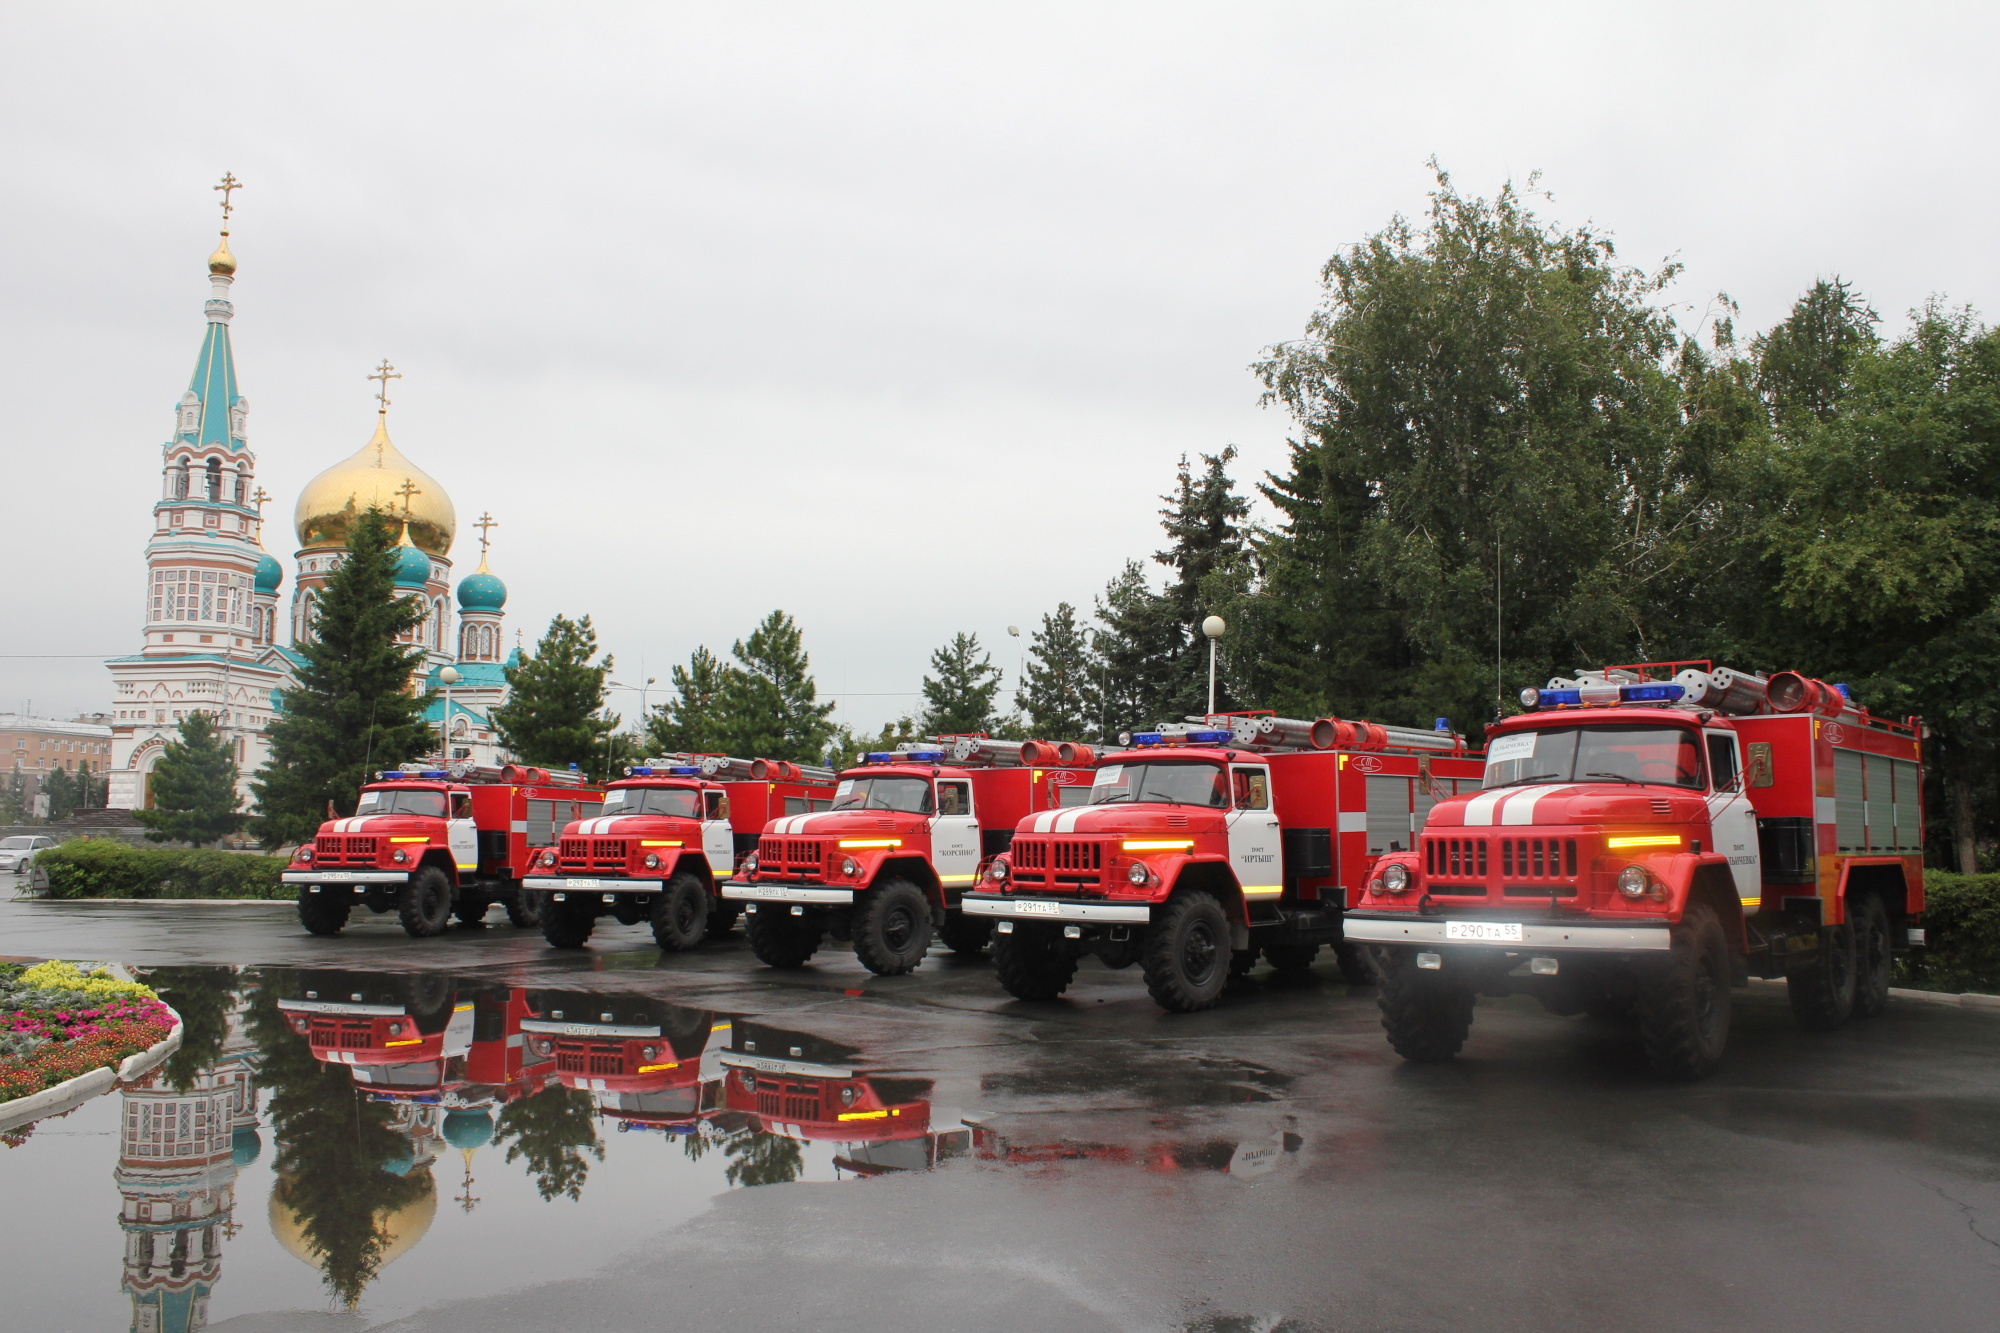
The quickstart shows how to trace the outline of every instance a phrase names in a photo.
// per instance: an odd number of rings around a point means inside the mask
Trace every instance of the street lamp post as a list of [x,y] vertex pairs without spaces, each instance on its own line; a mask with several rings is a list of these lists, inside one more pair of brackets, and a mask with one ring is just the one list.
[[1226,632],[1226,623],[1221,616],[1210,615],[1202,622],[1202,629],[1209,642],[1208,714],[1213,715],[1216,709],[1217,654],[1219,638]]
[[463,680],[463,674],[454,666],[446,665],[439,671],[439,680],[444,687],[443,714],[441,721],[441,753],[443,766],[449,768],[451,761],[450,727],[451,721],[451,687]]

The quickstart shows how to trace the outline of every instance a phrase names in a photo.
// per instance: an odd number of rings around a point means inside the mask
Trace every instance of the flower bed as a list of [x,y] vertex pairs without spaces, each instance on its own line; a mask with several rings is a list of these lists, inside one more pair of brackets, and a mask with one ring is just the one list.
[[102,968],[87,973],[71,963],[51,962],[29,968],[0,964],[0,1103],[30,1095],[97,1069],[110,1067],[168,1037],[177,1023],[172,1011],[144,985],[118,979]]

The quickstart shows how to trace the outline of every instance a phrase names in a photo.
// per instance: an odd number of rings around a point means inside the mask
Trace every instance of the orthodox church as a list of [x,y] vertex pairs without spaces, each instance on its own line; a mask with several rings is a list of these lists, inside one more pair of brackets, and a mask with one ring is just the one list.
[[[185,715],[208,713],[237,761],[246,808],[255,804],[248,783],[268,756],[267,729],[303,661],[296,647],[311,638],[314,606],[342,554],[351,523],[372,505],[399,522],[398,596],[419,600],[424,617],[403,639],[423,654],[412,688],[440,691],[426,715],[434,728],[449,730],[452,759],[492,765],[507,760],[488,716],[508,695],[504,667],[520,660],[504,643],[505,584],[487,566],[491,516],[480,519],[480,566],[453,589],[451,551],[458,531],[455,506],[442,484],[407,459],[389,437],[387,383],[400,376],[385,362],[368,378],[381,381],[374,434],[357,452],[320,473],[301,492],[293,513],[296,570],[288,612],[279,613],[284,566],[264,549],[263,507],[271,498],[255,481],[255,456],[247,445],[248,399],[239,392],[229,334],[237,262],[228,245],[229,192],[238,184],[225,177],[223,238],[208,262],[211,293],[204,307],[206,329],[190,385],[175,406],[174,435],[163,447],[162,483],[146,554],[143,645],[137,653],[108,660],[114,690],[108,805],[116,810],[150,807],[150,771]],[[385,764],[419,756],[385,756]]]

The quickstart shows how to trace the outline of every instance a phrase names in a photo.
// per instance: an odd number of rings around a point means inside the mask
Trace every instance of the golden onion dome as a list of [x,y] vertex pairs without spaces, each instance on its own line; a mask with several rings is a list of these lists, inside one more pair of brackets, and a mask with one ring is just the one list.
[[208,262],[209,271],[213,274],[233,275],[236,269],[237,262],[228,247],[227,234],[224,233],[218,247],[210,256]]
[[[427,1170],[419,1178],[424,1190],[417,1198],[397,1209],[377,1209],[372,1220],[384,1242],[377,1266],[385,1266],[407,1252],[425,1235],[435,1218],[438,1204],[436,1186]],[[275,1178],[268,1204],[268,1218],[273,1235],[282,1247],[301,1261],[316,1268],[321,1268],[325,1260],[305,1234],[305,1220],[281,1197],[286,1185],[285,1177]]]
[[295,510],[295,526],[302,549],[331,549],[345,546],[353,519],[373,505],[397,520],[404,514],[404,483],[417,488],[409,498],[407,532],[410,542],[425,553],[441,557],[448,554],[455,536],[456,514],[451,500],[439,482],[409,462],[389,439],[384,416],[370,441],[354,454],[318,475],[302,491]]

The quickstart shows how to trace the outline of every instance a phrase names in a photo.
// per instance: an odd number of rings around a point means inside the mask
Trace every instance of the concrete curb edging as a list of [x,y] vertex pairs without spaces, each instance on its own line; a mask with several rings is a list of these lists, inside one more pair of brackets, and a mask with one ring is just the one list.
[[175,1022],[168,1035],[148,1048],[124,1058],[116,1068],[106,1066],[95,1069],[34,1094],[0,1103],[0,1132],[9,1131],[29,1122],[71,1109],[105,1093],[121,1082],[128,1082],[151,1071],[181,1046],[184,1024],[181,1015],[166,1005]]
[[42,903],[52,905],[74,906],[94,904],[131,905],[216,905],[278,907],[296,907],[296,897],[273,899],[215,898],[68,898],[58,899],[23,894],[12,901]]
[[[1951,993],[1892,987],[1889,991],[1890,998],[1919,1003],[2000,1013],[2000,996],[1980,993]],[[1752,978],[1753,982],[1777,986],[1785,985],[1784,979]]]

